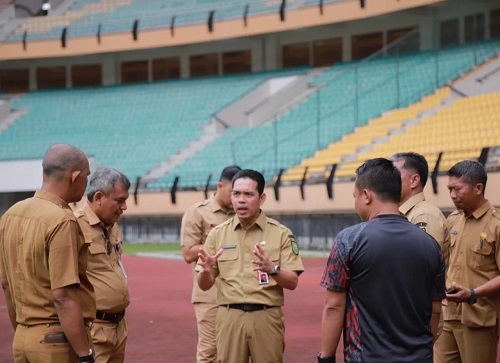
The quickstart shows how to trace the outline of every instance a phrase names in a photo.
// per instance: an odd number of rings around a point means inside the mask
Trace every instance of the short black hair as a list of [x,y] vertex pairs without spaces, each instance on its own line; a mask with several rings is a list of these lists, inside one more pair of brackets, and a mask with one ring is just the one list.
[[374,192],[381,201],[388,201],[396,203],[399,203],[401,198],[401,175],[399,170],[394,165],[392,161],[384,158],[377,158],[368,160],[358,167],[356,171],[357,178],[355,184],[359,190],[368,189]]
[[463,177],[463,179],[468,185],[473,186],[479,183],[483,184],[483,195],[486,187],[487,179],[487,175],[486,171],[484,167],[480,162],[471,160],[465,160],[459,162],[452,167],[447,173],[448,176],[453,177],[459,178]]
[[232,181],[233,177],[242,169],[238,166],[234,165],[230,166],[228,166],[223,169],[220,176],[219,181],[225,180],[230,181]]
[[248,169],[244,169],[240,171],[233,177],[232,181],[232,185],[234,188],[234,184],[236,180],[244,178],[248,178],[257,182],[257,188],[259,195],[263,194],[265,185],[265,180],[263,175],[259,172],[254,170]]
[[417,173],[420,177],[420,181],[423,188],[427,184],[428,176],[429,172],[428,163],[424,156],[420,154],[413,152],[405,152],[403,153],[397,153],[390,158],[394,161],[404,160],[403,168],[406,170],[410,170]]

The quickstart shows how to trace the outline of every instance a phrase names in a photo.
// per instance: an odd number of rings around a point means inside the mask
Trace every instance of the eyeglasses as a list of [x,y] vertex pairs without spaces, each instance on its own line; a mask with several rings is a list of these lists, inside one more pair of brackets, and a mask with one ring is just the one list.
[[102,228],[103,237],[105,241],[105,245],[106,249],[108,255],[110,255],[112,251],[112,247],[111,242],[109,236],[108,230],[106,228]]

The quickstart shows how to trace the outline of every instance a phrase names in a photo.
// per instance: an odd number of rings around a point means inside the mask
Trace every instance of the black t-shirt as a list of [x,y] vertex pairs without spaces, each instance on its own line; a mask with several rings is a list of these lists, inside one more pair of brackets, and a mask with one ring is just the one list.
[[432,313],[432,301],[439,301],[445,297],[445,268],[444,259],[439,246],[433,238],[409,222],[405,217],[396,215],[380,215],[370,221],[358,224],[341,231],[335,240],[321,284],[330,290],[343,292],[347,294],[345,323],[344,328],[344,350],[345,362],[388,363],[403,363],[408,362],[433,363],[432,345],[433,338],[429,325]]

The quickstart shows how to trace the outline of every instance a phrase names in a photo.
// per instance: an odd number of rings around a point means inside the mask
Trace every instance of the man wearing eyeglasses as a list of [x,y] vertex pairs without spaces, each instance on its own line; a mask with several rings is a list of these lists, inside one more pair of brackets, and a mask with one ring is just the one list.
[[126,274],[121,261],[122,245],[122,237],[117,222],[119,218],[127,208],[126,201],[129,196],[130,181],[124,174],[113,168],[102,167],[97,169],[90,179],[87,196],[88,202],[79,210],[75,214],[89,246],[87,273],[88,277],[95,289],[97,312],[91,331],[95,352],[96,363],[124,363],[125,347],[127,339],[127,324],[124,318],[126,309],[130,301]]

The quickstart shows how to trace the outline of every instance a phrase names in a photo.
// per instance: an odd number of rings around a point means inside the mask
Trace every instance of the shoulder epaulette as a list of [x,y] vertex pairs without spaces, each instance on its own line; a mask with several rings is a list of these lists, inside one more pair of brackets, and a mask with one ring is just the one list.
[[288,228],[276,220],[272,218],[268,217],[266,217],[267,219],[267,223],[275,225],[281,228],[282,229],[286,229]]
[[500,211],[496,210],[498,209],[492,208],[492,216],[499,220],[500,220]]
[[76,218],[79,218],[85,215],[86,214],[82,211],[84,210],[78,210],[73,212],[75,213],[74,214]]

